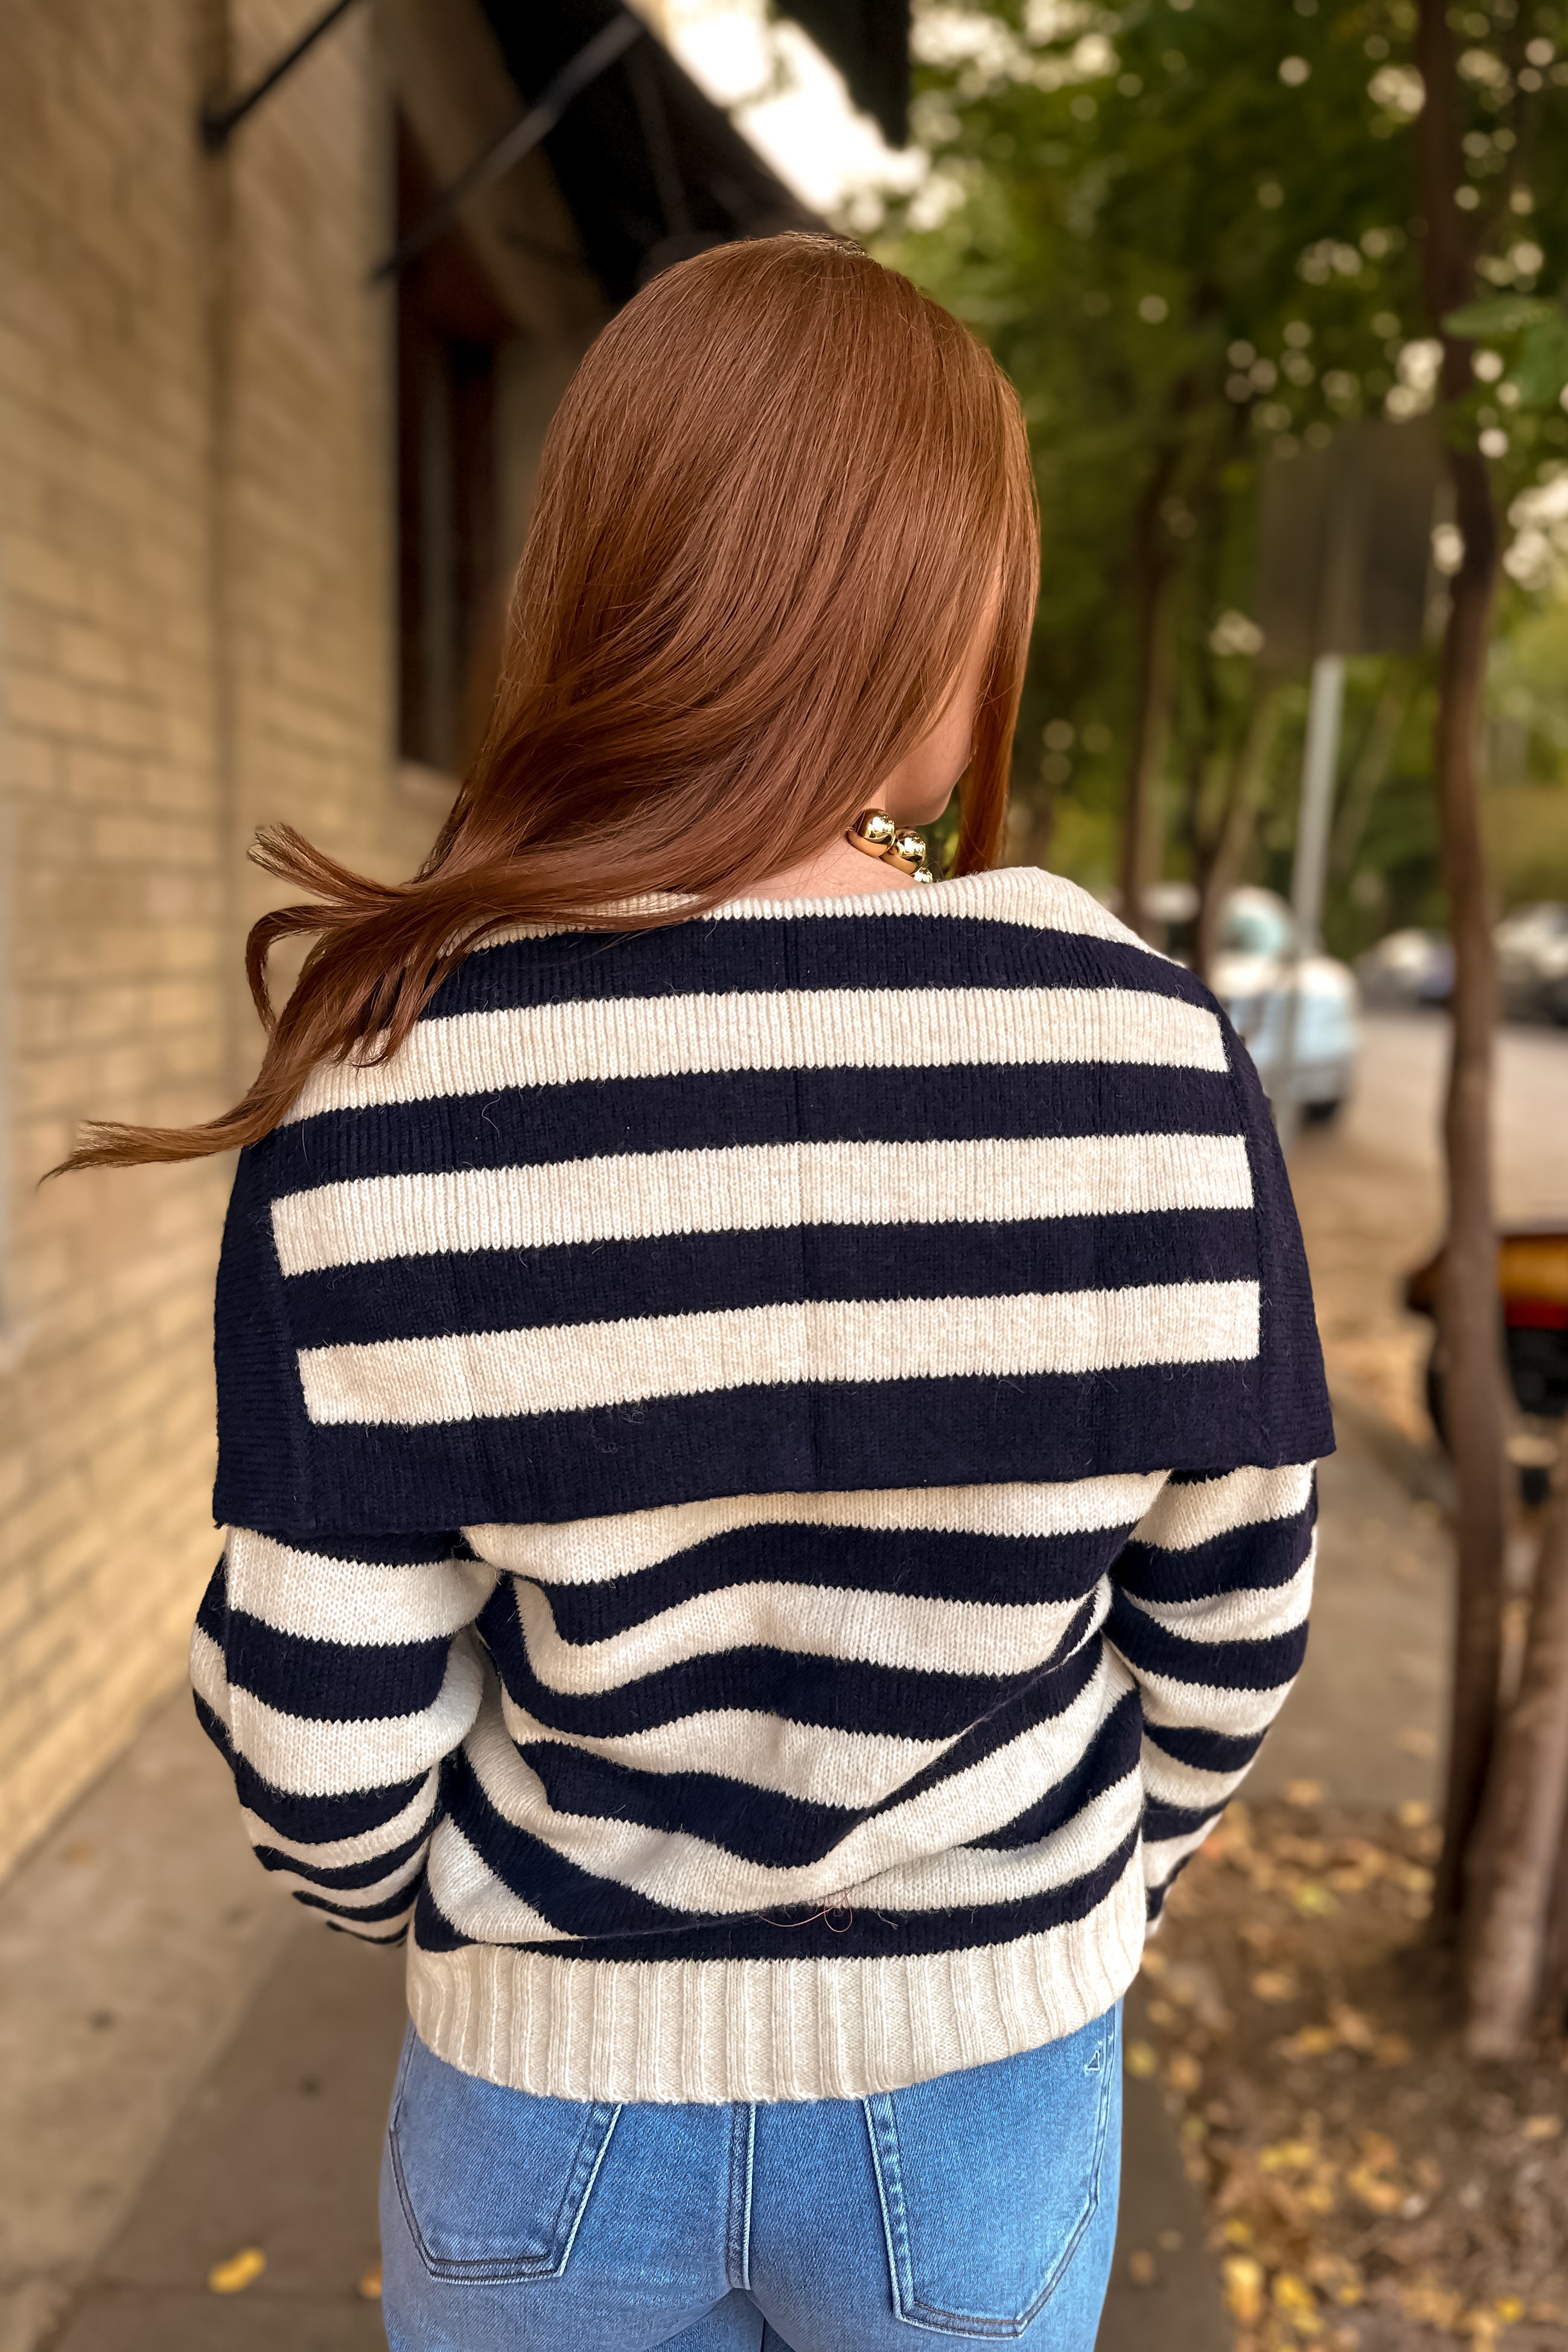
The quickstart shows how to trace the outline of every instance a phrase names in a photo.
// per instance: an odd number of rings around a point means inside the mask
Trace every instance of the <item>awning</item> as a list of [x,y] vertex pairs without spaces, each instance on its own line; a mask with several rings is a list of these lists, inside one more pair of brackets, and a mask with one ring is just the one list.
[[[732,238],[823,226],[656,40],[644,37],[578,93],[542,144],[595,274],[613,304],[626,300],[656,269],[682,256]],[[547,9],[522,0],[480,0],[493,36],[523,102],[533,105],[588,42],[619,14],[617,0],[557,0]]]

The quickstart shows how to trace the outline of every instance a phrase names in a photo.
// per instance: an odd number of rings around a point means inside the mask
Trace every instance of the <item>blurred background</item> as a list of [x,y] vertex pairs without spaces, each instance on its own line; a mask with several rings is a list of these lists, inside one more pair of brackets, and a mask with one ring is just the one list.
[[1103,2343],[1352,2352],[1568,2343],[1568,1519],[1561,1443],[1568,1388],[1568,6],[1528,0],[8,0],[0,14],[0,2352],[377,2343],[374,2168],[401,2013],[395,1967],[320,1933],[258,1873],[182,1688],[189,1625],[213,1559],[211,1290],[228,1162],[37,1183],[89,1116],[175,1124],[209,1116],[246,1087],[259,1047],[239,957],[269,887],[243,858],[257,824],[287,820],[351,866],[405,875],[426,849],[484,719],[543,431],[585,343],[648,277],[710,244],[790,228],[832,229],[911,274],[986,340],[1019,389],[1037,453],[1044,585],[1016,751],[1007,856],[1070,875],[1222,995],[1272,1094],[1307,1236],[1342,1447],[1322,1479],[1321,1599],[1310,1664],[1247,1793],[1190,1874],[1133,2000],[1127,2202]]

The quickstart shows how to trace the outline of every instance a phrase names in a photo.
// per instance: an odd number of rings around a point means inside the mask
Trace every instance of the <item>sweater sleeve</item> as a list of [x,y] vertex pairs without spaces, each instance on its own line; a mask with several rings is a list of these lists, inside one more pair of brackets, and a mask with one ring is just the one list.
[[1151,1918],[1157,1916],[1171,1881],[1208,1833],[1246,1772],[1300,1669],[1304,1654],[1316,1544],[1315,1469],[1308,1465],[1275,1469],[1247,1467],[1221,1475],[1178,1474],[1167,1482],[1116,1563],[1107,1633],[1138,1683],[1143,1717],[1144,1858]]
[[202,1604],[192,1642],[192,1674],[199,1717],[233,1770],[246,1828],[264,1866],[280,1874],[300,1902],[328,1914],[329,1924],[376,1943],[401,1942],[419,1891],[430,1836],[440,1812],[443,1761],[458,1748],[476,1717],[482,1675],[472,1624],[496,1580],[450,1533],[384,1541],[312,1535],[308,1545],[234,1527]]

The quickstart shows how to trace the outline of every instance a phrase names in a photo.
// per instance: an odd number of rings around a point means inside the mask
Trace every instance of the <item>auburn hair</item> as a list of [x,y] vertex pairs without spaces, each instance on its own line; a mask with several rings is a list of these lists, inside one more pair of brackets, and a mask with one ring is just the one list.
[[[988,610],[994,631],[961,802],[956,872],[993,863],[1004,828],[1011,744],[1037,584],[1038,533],[1026,434],[1016,394],[994,359],[959,322],[902,277],[828,236],[791,235],[722,246],[659,274],[605,325],[579,366],[547,434],[487,733],[431,852],[413,880],[387,886],[353,874],[285,824],[263,830],[249,854],[263,869],[310,896],[263,916],[247,935],[247,978],[268,1039],[257,1079],[232,1110],[192,1127],[90,1126],[64,1168],[197,1158],[258,1139],[278,1124],[321,1060],[390,1055],[461,956],[500,929],[534,919],[621,931],[690,917],[821,851],[939,719]],[[314,938],[285,1006],[275,1012],[266,979],[269,950],[294,934]]]

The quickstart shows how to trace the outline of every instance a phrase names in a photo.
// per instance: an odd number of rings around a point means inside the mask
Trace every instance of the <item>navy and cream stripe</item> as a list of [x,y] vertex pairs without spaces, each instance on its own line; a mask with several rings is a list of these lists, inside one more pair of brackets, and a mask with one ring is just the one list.
[[193,1645],[198,1706],[228,1755],[261,1859],[335,1924],[374,1942],[411,1936],[410,2006],[430,2046],[474,2073],[564,2096],[709,2098],[852,2095],[998,2056],[1070,2030],[1112,2001],[1133,1969],[1146,1916],[1233,1790],[1300,1664],[1311,1570],[1312,1458],[1331,1444],[1300,1241],[1257,1080],[1210,998],[1066,884],[1013,873],[848,900],[737,907],[645,935],[523,931],[467,958],[398,1054],[318,1070],[287,1125],[243,1158],[219,1280],[220,1510],[231,1529]]

